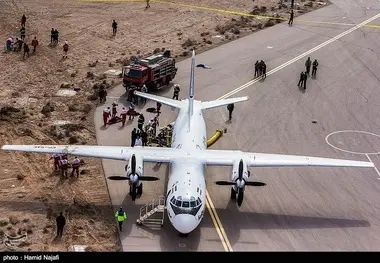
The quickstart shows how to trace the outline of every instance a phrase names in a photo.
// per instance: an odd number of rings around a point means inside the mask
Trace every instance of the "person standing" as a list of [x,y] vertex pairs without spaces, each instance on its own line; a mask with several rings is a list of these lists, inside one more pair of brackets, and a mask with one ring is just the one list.
[[24,13],[21,19],[21,27],[25,27],[26,21],[26,17]]
[[24,49],[23,58],[24,60],[26,53],[28,58],[29,58],[29,51],[30,51],[29,47],[27,43],[24,43],[23,48]]
[[39,43],[37,39],[36,38],[35,36],[34,38],[31,43],[31,44],[33,48],[33,54],[34,54],[36,50],[36,46],[37,47]]
[[229,120],[233,119],[232,118],[232,113],[234,109],[234,104],[232,103],[227,106],[227,107],[229,114]]
[[127,114],[127,110],[123,107],[120,114],[122,122],[122,126],[125,126],[126,118]]
[[178,96],[179,96],[180,89],[178,84],[175,84],[174,87],[174,91],[172,99],[174,99],[178,100]]
[[136,128],[134,128],[131,133],[131,147],[134,147],[135,145],[135,143],[137,135]]
[[315,59],[312,65],[312,77],[316,78],[314,77],[316,77],[317,68],[319,64],[317,60],[318,59]]
[[119,226],[120,233],[122,231],[122,227],[124,220],[128,219],[127,218],[127,214],[124,211],[122,207],[120,207],[119,212],[118,210],[115,214],[115,218],[116,216]]
[[301,72],[300,77],[298,84],[298,87],[302,87],[304,82],[305,76],[306,74],[303,72]]
[[150,8],[150,0],[146,0],[147,6],[146,4],[146,9]]
[[21,41],[22,39],[24,42],[25,39],[26,31],[24,26],[22,26],[20,30]]
[[117,23],[114,19],[112,25],[113,32],[113,36],[116,36],[117,30]]
[[57,237],[58,237],[62,236],[63,232],[63,229],[66,223],[66,221],[65,217],[64,217],[62,212],[61,211],[59,217],[58,215],[56,219],[57,229]]
[[71,176],[72,178],[74,176],[74,172],[76,172],[77,178],[79,178],[79,174],[80,160],[75,156],[72,162],[72,171]]
[[303,87],[304,85],[304,90],[306,90],[306,84],[308,76],[309,75],[305,73],[304,76]]
[[254,77],[258,77],[259,75],[259,70],[260,64],[259,66],[259,61],[256,61],[255,66],[255,70]]
[[306,62],[305,61],[306,70],[306,74],[309,75],[310,73],[311,64],[312,64],[310,57],[309,56]]
[[294,11],[292,10],[291,9],[290,16],[288,24],[291,25],[293,24],[294,15]]
[[63,59],[67,58],[67,53],[69,49],[69,46],[67,41],[66,40],[63,46]]
[[108,125],[107,124],[108,118],[109,118],[111,114],[110,107],[108,107],[104,109],[103,112],[103,118],[104,126]]

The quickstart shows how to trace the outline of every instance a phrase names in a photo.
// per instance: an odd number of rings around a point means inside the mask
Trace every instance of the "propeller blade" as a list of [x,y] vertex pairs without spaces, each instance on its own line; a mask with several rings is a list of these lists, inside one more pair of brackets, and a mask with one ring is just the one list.
[[245,185],[248,186],[266,186],[266,183],[260,182],[246,182]]
[[235,185],[235,183],[234,182],[222,181],[216,181],[215,184],[224,186],[227,185]]
[[159,178],[151,176],[140,176],[139,179],[141,181],[158,181],[159,179]]
[[136,197],[136,183],[133,183],[132,186],[132,191],[131,195],[132,197],[132,201],[135,201]]
[[242,180],[243,172],[243,167],[244,169],[243,164],[243,160],[241,159],[239,163],[239,170],[238,168],[239,175],[238,173],[239,177],[238,176],[239,180]]
[[129,180],[129,178],[124,176],[109,176],[108,179],[113,180]]
[[240,207],[243,201],[244,197],[244,190],[242,189],[238,189],[237,204],[239,207]]
[[134,154],[133,154],[131,158],[132,158],[131,161],[131,173],[134,174],[135,174],[136,170],[136,158]]

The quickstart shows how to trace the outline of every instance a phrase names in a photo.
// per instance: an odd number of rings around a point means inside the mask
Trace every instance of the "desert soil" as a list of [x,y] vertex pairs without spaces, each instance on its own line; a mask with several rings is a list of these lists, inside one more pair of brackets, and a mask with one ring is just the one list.
[[[180,60],[188,56],[190,48],[196,48],[199,52],[275,24],[277,20],[250,18],[152,1],[150,9],[145,10],[145,2],[122,1],[114,2],[84,2],[69,0],[2,0],[0,4],[0,39],[4,41],[11,36],[18,38],[21,16],[26,14],[26,42],[30,44],[35,35],[39,42],[36,53],[23,60],[21,53],[0,52],[0,144],[96,144],[92,110],[97,102],[95,93],[99,83],[105,83],[108,88],[120,83],[120,78],[102,74],[107,70],[112,69],[121,70],[123,64],[127,63],[132,55],[141,56],[152,54],[156,50],[171,50],[172,54]],[[104,176],[102,172],[101,161],[97,159],[83,158],[82,173],[79,178],[64,179],[54,172],[48,155],[11,152],[0,152],[0,237],[4,242],[7,236],[17,236],[26,231],[27,238],[12,248],[1,242],[0,251],[13,249],[17,251],[66,251],[70,245],[92,245],[95,251],[120,251],[118,235]],[[289,1],[269,0],[185,0],[186,4],[210,7],[268,16],[288,18]],[[67,223],[62,240],[55,238],[55,218],[61,210],[66,215]],[[300,1],[296,15],[324,6],[314,1]],[[60,33],[60,41],[56,47],[50,47],[50,28],[57,28]],[[61,88],[80,88],[76,95],[71,97],[55,96]],[[62,46],[66,39],[69,45],[68,59],[62,60]],[[111,24],[114,18],[118,23],[118,33],[113,39]],[[72,123],[64,125],[58,121],[68,121]]]

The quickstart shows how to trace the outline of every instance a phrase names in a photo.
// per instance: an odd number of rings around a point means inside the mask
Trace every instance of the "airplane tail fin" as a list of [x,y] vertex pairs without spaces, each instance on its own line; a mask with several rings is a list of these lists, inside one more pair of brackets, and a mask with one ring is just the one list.
[[249,99],[247,96],[245,97],[231,98],[219,100],[207,101],[202,101],[201,103],[203,111],[204,110],[210,109],[223,106],[230,104],[235,103],[246,101]]

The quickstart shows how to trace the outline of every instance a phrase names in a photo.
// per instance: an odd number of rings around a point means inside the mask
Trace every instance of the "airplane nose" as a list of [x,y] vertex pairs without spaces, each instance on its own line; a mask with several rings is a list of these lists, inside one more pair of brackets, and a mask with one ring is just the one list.
[[190,233],[192,231],[196,228],[198,224],[196,220],[195,216],[194,216],[187,214],[180,214],[173,217],[172,223],[175,229],[181,233],[184,234]]

